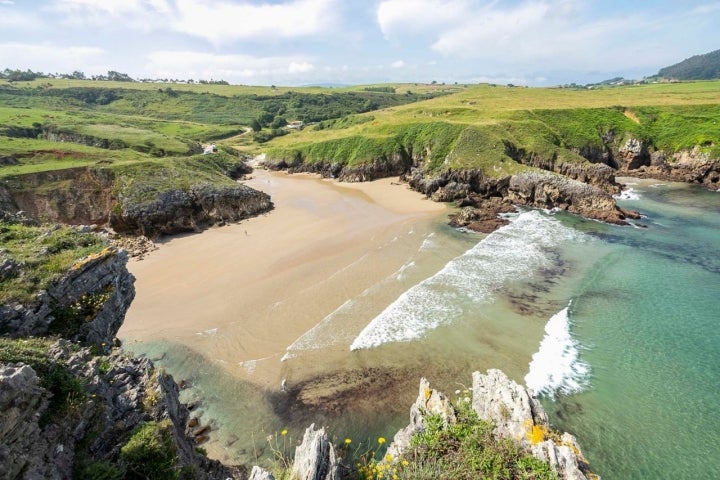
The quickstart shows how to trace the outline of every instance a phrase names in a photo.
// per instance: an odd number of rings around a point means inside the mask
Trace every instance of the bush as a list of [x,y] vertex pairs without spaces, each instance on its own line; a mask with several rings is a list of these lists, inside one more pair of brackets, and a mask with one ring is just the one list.
[[175,462],[174,448],[170,430],[170,422],[168,420],[161,422],[149,422],[141,426],[121,449],[121,459],[127,469],[126,479],[175,480],[177,476],[174,466]]

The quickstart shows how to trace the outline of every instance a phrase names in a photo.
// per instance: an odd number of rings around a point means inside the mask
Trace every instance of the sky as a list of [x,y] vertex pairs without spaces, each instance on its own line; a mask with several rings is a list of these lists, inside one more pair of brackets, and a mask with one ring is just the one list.
[[115,70],[137,78],[225,80],[233,84],[262,85],[365,84],[391,82],[506,83],[535,86],[596,82],[618,76],[637,80],[693,55],[720,49],[720,1],[708,0],[641,1],[595,0],[133,0],[0,0],[0,67],[63,74],[78,70],[89,76]]

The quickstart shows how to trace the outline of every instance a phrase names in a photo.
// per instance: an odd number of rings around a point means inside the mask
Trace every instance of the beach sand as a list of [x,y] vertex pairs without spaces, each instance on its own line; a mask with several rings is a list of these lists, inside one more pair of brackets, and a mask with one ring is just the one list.
[[128,267],[136,277],[136,297],[118,335],[131,350],[134,342],[170,341],[187,347],[225,368],[235,376],[264,388],[278,387],[283,377],[280,361],[289,345],[348,300],[401,268],[406,256],[393,254],[417,247],[423,239],[417,232],[443,221],[447,212],[447,206],[431,201],[390,179],[354,184],[343,184],[309,175],[292,175],[256,170],[248,185],[271,195],[276,208],[267,214],[232,225],[210,229],[202,233],[173,237],[162,243],[159,249],[141,261],[132,260]]

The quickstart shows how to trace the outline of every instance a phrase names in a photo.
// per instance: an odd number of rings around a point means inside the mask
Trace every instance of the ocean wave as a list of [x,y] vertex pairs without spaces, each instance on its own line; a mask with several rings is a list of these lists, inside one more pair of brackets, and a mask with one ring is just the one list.
[[537,394],[545,395],[553,399],[556,394],[570,394],[579,392],[586,388],[590,372],[590,367],[579,359],[579,344],[572,336],[570,330],[570,305],[551,317],[545,327],[545,335],[540,344],[539,350],[533,355],[529,367],[529,371],[525,377],[526,386]]
[[613,196],[613,198],[617,200],[630,201],[638,201],[642,196],[631,187],[624,190],[619,194]]
[[367,325],[351,344],[351,350],[372,348],[386,343],[411,341],[421,338],[428,332],[452,321],[462,315],[463,311],[460,305],[469,301],[476,304],[492,301],[492,297],[506,282],[526,278],[539,269],[551,265],[552,259],[551,252],[561,244],[570,241],[578,241],[586,238],[583,234],[562,225],[558,220],[536,211],[529,211],[516,216],[509,225],[504,226],[489,235],[462,255],[452,260],[438,273],[407,290]]

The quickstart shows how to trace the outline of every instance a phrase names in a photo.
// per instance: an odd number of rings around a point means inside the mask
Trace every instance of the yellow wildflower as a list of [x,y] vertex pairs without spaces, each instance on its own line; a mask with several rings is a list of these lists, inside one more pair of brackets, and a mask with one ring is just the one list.
[[287,435],[288,431],[287,429],[284,429],[280,432],[282,436],[283,436]]
[[379,437],[378,439],[378,443],[381,445],[386,443],[386,439],[383,437]]
[[348,445],[353,441],[349,438],[345,438],[344,442],[347,446]]
[[387,454],[385,458],[387,462],[391,462],[393,460],[393,456],[391,454]]

